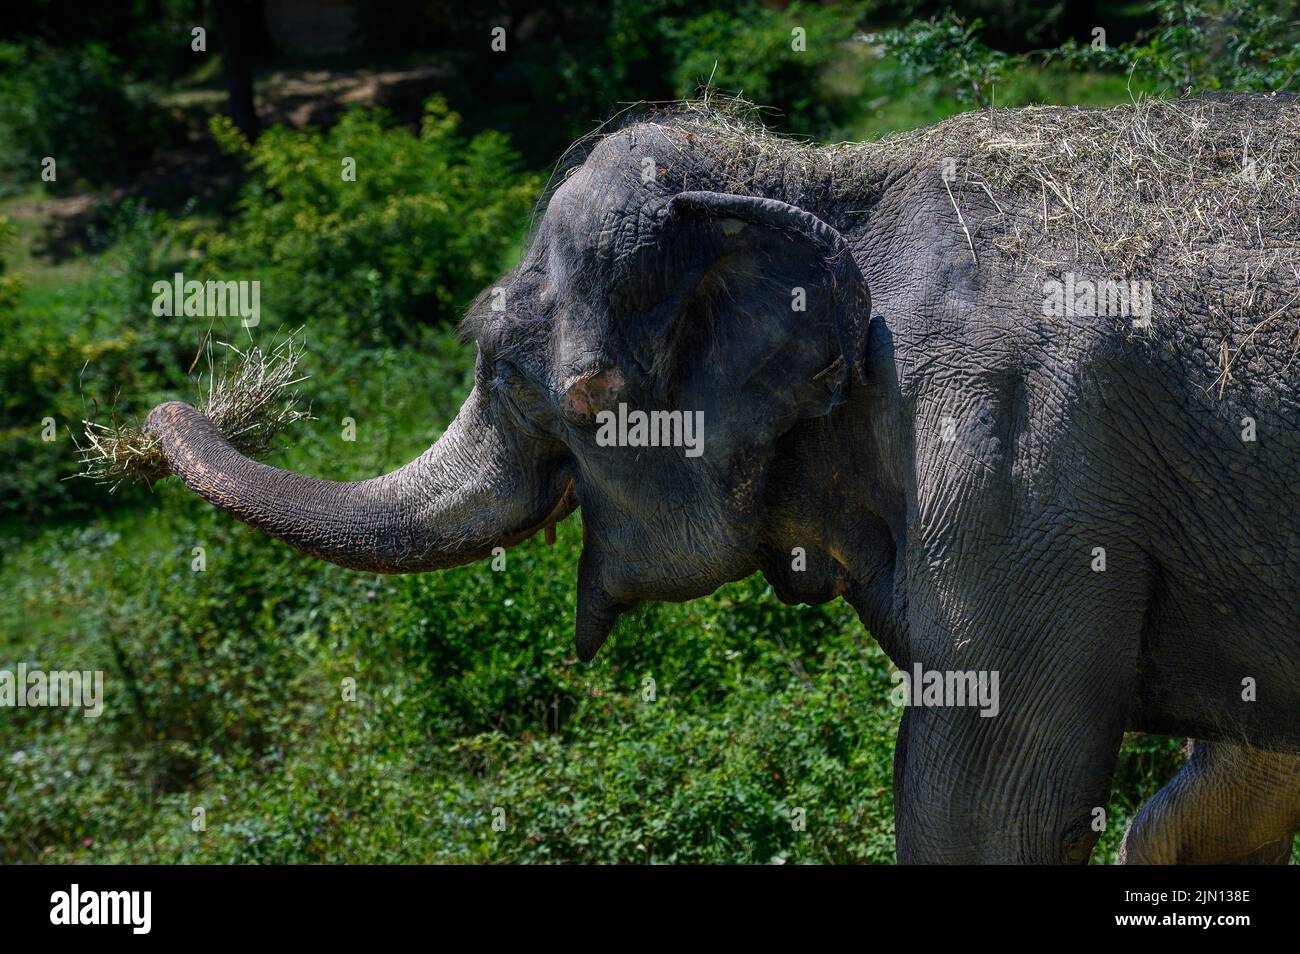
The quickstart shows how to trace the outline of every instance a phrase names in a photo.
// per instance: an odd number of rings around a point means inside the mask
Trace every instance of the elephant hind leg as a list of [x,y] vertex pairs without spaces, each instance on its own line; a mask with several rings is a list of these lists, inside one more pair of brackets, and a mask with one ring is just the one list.
[[1120,854],[1123,864],[1285,864],[1290,859],[1293,835],[1300,829],[1300,756],[1285,755],[1227,743],[1192,741],[1187,762],[1177,775],[1141,807],[1125,834]]

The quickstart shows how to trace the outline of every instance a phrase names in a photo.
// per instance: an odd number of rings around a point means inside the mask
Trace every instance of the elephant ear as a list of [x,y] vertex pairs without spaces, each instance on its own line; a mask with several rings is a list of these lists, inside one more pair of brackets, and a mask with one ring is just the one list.
[[624,304],[636,315],[626,343],[637,364],[664,389],[656,396],[686,410],[708,407],[723,411],[733,423],[758,429],[748,431],[755,438],[802,417],[821,416],[845,399],[852,378],[862,379],[863,354],[870,311],[869,289],[841,233],[814,214],[776,199],[690,190],[669,200],[653,243],[644,243],[626,260],[621,287]]

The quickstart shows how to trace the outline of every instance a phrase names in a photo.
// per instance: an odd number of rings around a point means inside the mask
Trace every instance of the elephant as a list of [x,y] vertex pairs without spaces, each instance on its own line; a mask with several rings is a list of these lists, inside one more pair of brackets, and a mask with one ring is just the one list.
[[[1097,841],[1125,730],[1197,739],[1186,767],[1136,818],[1125,846],[1128,861],[1284,860],[1300,807],[1300,526],[1294,502],[1300,463],[1300,398],[1294,385],[1300,230],[1292,140],[1299,107],[1293,97],[1248,95],[1092,109],[973,110],[925,130],[868,143],[826,146],[779,137],[736,108],[711,102],[642,109],[576,144],[542,196],[520,262],[469,305],[461,329],[476,351],[473,387],[445,433],[418,459],[377,478],[339,484],[287,472],[242,456],[200,411],[176,401],[154,407],[144,425],[181,481],[220,509],[308,554],[358,571],[414,574],[474,562],[581,513],[575,642],[581,660],[593,660],[621,614],[646,601],[687,601],[758,572],[786,604],[847,600],[900,673],[997,676],[997,713],[926,691],[903,709],[894,763],[897,860],[907,863],[1086,863]],[[700,421],[700,454],[683,447],[683,420]],[[1250,181],[1239,176],[1245,139],[1260,158]],[[1118,316],[1096,305],[1123,292]]]

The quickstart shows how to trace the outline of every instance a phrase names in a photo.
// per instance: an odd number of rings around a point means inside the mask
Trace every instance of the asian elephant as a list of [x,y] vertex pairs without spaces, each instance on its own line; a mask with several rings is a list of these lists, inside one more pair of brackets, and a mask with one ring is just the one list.
[[[646,600],[686,601],[759,571],[784,602],[848,601],[902,673],[998,674],[996,714],[943,695],[906,706],[894,756],[897,856],[901,862],[1086,862],[1095,844],[1124,730],[1197,738],[1200,752],[1128,832],[1129,860],[1237,860],[1285,842],[1300,825],[1300,516],[1300,397],[1295,386],[1300,312],[1300,178],[1290,148],[1268,149],[1299,121],[1295,98],[1247,96],[1094,109],[983,110],[883,142],[827,147],[787,141],[727,108],[696,104],[645,113],[579,143],[543,198],[522,261],[470,306],[463,327],[477,350],[475,383],[456,419],[428,452],[392,473],[353,483],[322,482],[243,458],[195,408],[170,402],[152,410],[145,425],[187,487],[236,517],[316,557],[366,572],[407,573],[457,566],[522,541],[581,509],[584,547],[577,571],[576,652],[590,661],[622,613]],[[1259,161],[1243,180],[1241,143],[1250,139]],[[700,423],[698,454],[683,444],[689,422]],[[1238,775],[1262,757],[1277,771]]]

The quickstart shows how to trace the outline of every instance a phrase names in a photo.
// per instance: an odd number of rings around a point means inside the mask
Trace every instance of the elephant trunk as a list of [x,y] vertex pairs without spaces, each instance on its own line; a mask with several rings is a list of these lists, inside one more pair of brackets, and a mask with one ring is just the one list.
[[170,469],[194,492],[237,518],[311,555],[351,569],[383,573],[419,572],[456,566],[484,557],[497,546],[510,547],[563,516],[571,509],[559,474],[546,481],[536,479],[534,463],[524,460],[501,432],[488,424],[479,400],[473,393],[444,435],[419,458],[390,473],[362,481],[342,483],[303,476],[250,460],[233,447],[206,416],[189,405],[173,401],[154,408],[146,419],[145,432],[158,439]]

